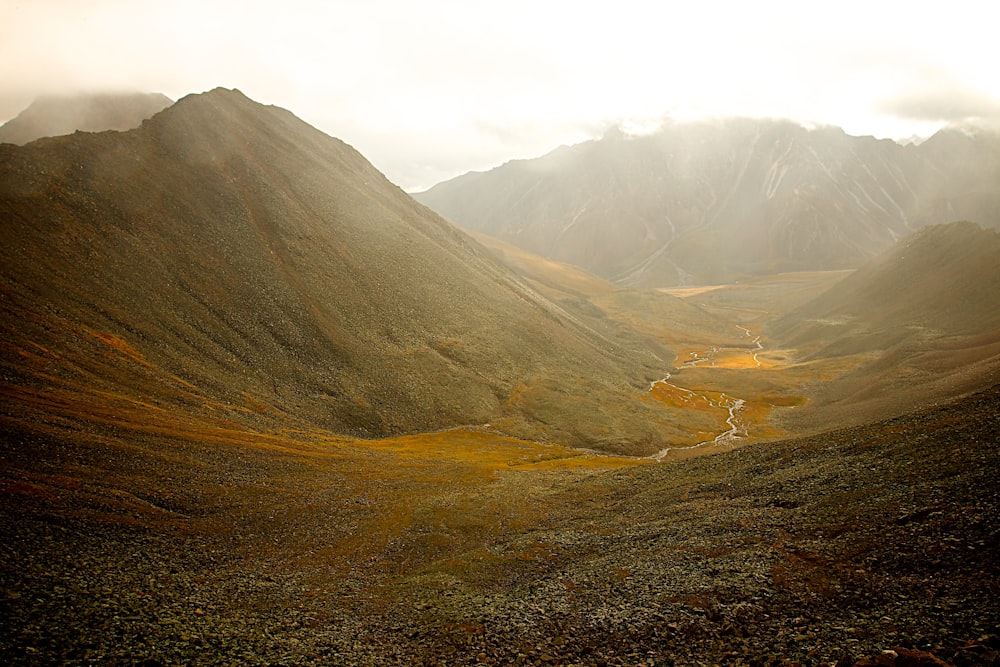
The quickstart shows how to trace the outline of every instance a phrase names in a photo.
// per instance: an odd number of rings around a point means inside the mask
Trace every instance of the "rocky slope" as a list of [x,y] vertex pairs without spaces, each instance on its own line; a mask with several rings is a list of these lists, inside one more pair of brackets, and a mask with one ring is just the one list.
[[172,104],[172,100],[161,94],[108,94],[83,94],[72,96],[54,96],[39,98],[17,116],[0,126],[0,143],[24,144],[39,138],[69,134],[76,131],[95,132],[110,130],[123,131],[138,127],[143,121]]
[[0,439],[5,465],[0,482],[0,648],[7,664],[483,665],[851,665],[868,657],[890,665],[969,665],[1000,665],[1000,535],[997,528],[1000,475],[994,437],[1000,424],[1000,391],[996,388],[946,405],[878,423],[671,464],[622,467],[621,461],[588,467],[557,465],[566,452],[516,449],[483,440],[475,458],[461,433],[411,445],[265,440],[248,435],[221,448],[216,443],[126,432],[87,438],[64,425],[41,430],[5,423]]
[[647,454],[674,428],[668,412],[654,402],[638,400],[664,363],[646,350],[633,350],[596,333],[535,292],[468,237],[392,185],[353,149],[305,124],[287,111],[254,103],[238,92],[221,89],[183,99],[130,132],[74,135],[0,147],[0,284],[3,296],[4,392],[6,402],[46,401],[53,409],[85,404],[105,407],[112,396],[122,410],[145,410],[150,404],[167,413],[213,415],[252,428],[325,428],[367,436],[490,422],[514,433]]
[[806,129],[789,122],[739,119],[725,121],[669,125],[656,134],[632,137],[613,130],[600,140],[558,149],[539,159],[514,161],[485,173],[471,173],[438,185],[416,197],[459,225],[497,237],[553,260],[567,262],[623,284],[653,287],[728,282],[749,275],[783,271],[853,268],[890,246],[893,241],[926,224],[963,219],[994,225],[1000,208],[1000,140],[993,134],[945,130],[919,145],[900,145],[888,140],[849,136],[835,128]]

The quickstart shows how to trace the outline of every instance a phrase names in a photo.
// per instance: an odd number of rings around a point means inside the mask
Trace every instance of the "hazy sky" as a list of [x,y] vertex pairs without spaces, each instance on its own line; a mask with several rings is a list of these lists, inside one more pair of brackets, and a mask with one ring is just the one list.
[[315,126],[354,145],[400,186],[413,190],[465,171],[488,168],[512,158],[537,156],[559,145],[597,136],[614,123],[648,128],[667,113],[680,118],[720,115],[772,116],[839,125],[852,134],[898,137],[929,133],[945,122],[1000,118],[1000,51],[994,3],[985,0],[924,3],[870,0],[758,2],[523,1],[283,0],[0,0],[0,122],[13,117],[39,94],[102,89],[161,92],[174,99],[220,86],[238,88],[255,100],[285,107]]

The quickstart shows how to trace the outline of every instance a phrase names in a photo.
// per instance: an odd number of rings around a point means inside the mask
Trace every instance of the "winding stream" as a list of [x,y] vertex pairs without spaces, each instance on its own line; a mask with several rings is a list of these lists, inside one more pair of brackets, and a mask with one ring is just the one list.
[[[758,368],[762,366],[758,358],[758,352],[763,349],[763,344],[761,343],[760,336],[753,337],[752,343],[756,346],[751,352],[752,358]],[[752,333],[750,330],[744,327],[737,325],[737,327],[743,331],[747,337],[751,337]]]
[[[729,411],[726,423],[728,430],[709,440],[685,447],[668,447],[646,458],[661,461],[673,450],[687,450],[709,446],[728,446],[731,450],[737,441],[749,436],[748,425],[740,417],[746,403],[744,399],[732,397],[720,393],[721,404],[704,397],[717,407],[725,407]],[[669,372],[663,379],[652,382],[649,387],[651,392],[660,384],[692,397],[699,396],[694,391],[669,383],[674,372]],[[713,355],[719,351],[714,347],[702,358],[692,351],[690,359],[674,371],[697,366],[698,364],[711,361]],[[754,347],[749,350],[756,367],[761,368],[761,363],[757,354],[764,348],[759,335],[751,339]],[[744,327],[738,326],[749,338],[753,332]]]

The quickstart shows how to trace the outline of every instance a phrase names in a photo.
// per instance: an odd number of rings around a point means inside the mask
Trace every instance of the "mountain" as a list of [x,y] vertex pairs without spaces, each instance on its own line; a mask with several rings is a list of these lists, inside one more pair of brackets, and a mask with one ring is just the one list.
[[893,241],[926,224],[962,219],[993,225],[1000,215],[1000,138],[989,133],[944,130],[920,145],[900,145],[888,140],[849,136],[833,126],[808,129],[786,121],[735,119],[723,121],[667,125],[655,134],[631,137],[613,129],[601,139],[558,149],[539,159],[513,161],[487,172],[466,174],[415,196],[462,227],[486,233],[556,261],[566,262],[621,284],[654,287],[729,282],[751,275],[784,271],[853,268],[890,246]]
[[143,421],[150,410],[170,422],[169,414],[213,416],[246,428],[323,428],[366,437],[488,423],[515,434],[637,453],[651,453],[679,429],[668,408],[648,399],[646,389],[667,363],[645,349],[634,349],[599,334],[533,290],[474,241],[402,192],[349,146],[310,127],[285,110],[256,104],[238,92],[222,90],[184,98],[131,132],[72,135],[0,147],[0,288],[3,296],[4,392],[7,401],[87,412],[115,410]]
[[162,94],[120,93],[82,94],[72,96],[46,96],[36,100],[16,117],[0,126],[0,143],[10,143],[22,145],[42,137],[70,134],[76,131],[95,132],[110,130],[124,131],[137,127],[145,120],[174,102]]
[[[771,328],[787,342],[802,343],[834,335],[838,339],[848,339],[852,353],[877,349],[919,330],[937,336],[973,335],[1000,328],[1000,253],[1000,233],[969,222],[929,225],[907,237],[844,279],[824,294],[781,318]],[[874,332],[884,332],[886,336],[876,336]]]
[[[786,274],[733,285],[673,291],[624,289],[487,239],[477,243],[391,184],[357,152],[284,111],[220,89],[184,98],[131,131],[77,134],[0,147],[0,596],[0,653],[8,665],[71,664],[515,664],[992,665],[999,664],[1000,514],[1000,382],[983,351],[996,343],[996,234],[968,224],[928,227],[845,279],[845,272]],[[858,425],[781,440],[748,436],[773,410],[818,415],[817,391],[799,402],[797,385],[804,376],[841,393],[851,382],[911,400],[934,378],[955,379],[960,364],[979,381],[974,394],[952,382],[953,400]],[[654,461],[566,447],[580,444],[645,455],[680,430],[717,445]],[[857,421],[876,397],[840,403],[841,416]],[[685,348],[669,342],[679,320]],[[878,326],[912,333],[873,336]],[[883,368],[899,359],[906,378]]]
[[1000,380],[1000,234],[967,221],[927,226],[905,238],[814,299],[768,324],[765,331],[777,344],[797,350],[800,362],[837,359],[861,359],[861,366],[835,380],[818,383],[813,410],[823,416],[822,425],[856,422],[969,392]]

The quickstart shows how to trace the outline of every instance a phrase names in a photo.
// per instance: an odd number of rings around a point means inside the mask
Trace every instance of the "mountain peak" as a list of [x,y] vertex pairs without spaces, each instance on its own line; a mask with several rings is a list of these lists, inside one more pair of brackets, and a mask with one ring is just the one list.
[[246,96],[243,92],[236,88],[226,88],[221,86],[199,93],[192,93],[184,96],[177,102],[186,104],[211,102],[216,103],[226,102],[233,103],[259,105],[260,104]]
[[[131,132],[73,136],[0,151],[0,197],[8,224],[0,228],[0,285],[13,286],[4,294],[16,346],[46,345],[79,359],[66,378],[96,362],[93,390],[125,391],[120,383],[184,413],[194,405],[225,405],[230,417],[248,428],[271,422],[325,428],[354,435],[375,436],[485,423],[500,424],[506,432],[642,454],[651,453],[674,427],[664,408],[637,400],[659,360],[606,339],[536,293],[476,243],[394,186],[353,148],[313,128],[284,109],[258,104],[235,90],[217,89],[180,100]],[[617,402],[624,405],[617,423],[609,426],[601,410]],[[101,343],[129,354],[107,357]],[[80,337],[98,350],[73,344]]]

